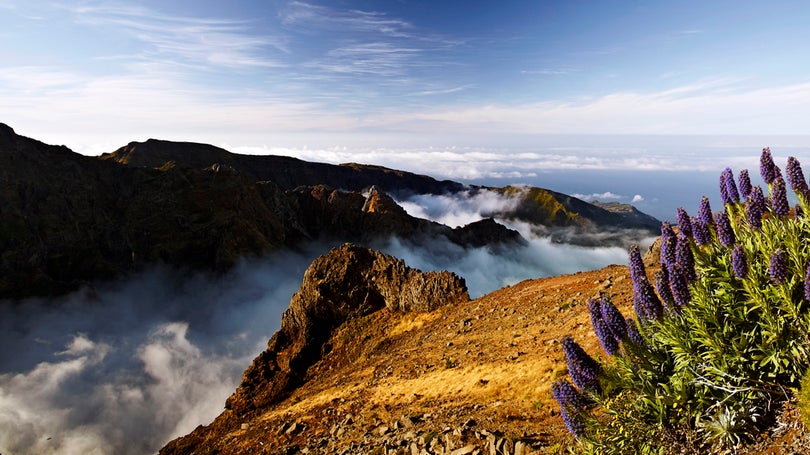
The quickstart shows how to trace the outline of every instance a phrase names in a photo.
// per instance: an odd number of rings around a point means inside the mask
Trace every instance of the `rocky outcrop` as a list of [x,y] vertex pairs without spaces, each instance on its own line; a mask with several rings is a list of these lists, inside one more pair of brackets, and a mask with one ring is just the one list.
[[329,339],[333,330],[345,322],[384,308],[401,311],[430,311],[442,305],[468,301],[469,297],[464,279],[450,272],[423,272],[406,266],[403,261],[379,252],[351,244],[346,244],[315,260],[305,273],[301,287],[291,300],[290,306],[282,316],[281,328],[270,340],[267,348],[244,373],[242,384],[225,406],[239,414],[262,407],[279,399],[303,381],[309,367],[319,360],[324,346]]
[[259,355],[245,372],[239,388],[226,402],[226,412],[210,427],[199,427],[192,434],[171,442],[161,453],[191,453],[197,444],[206,440],[210,431],[281,400],[311,378],[307,372],[331,350],[330,340],[335,330],[344,324],[385,308],[394,311],[405,312],[414,311],[427,312],[442,306],[467,302],[469,297],[464,280],[451,272],[423,272],[409,267],[401,260],[376,251],[351,244],[346,244],[313,261],[305,274],[301,287],[292,298],[289,307],[283,314],[280,329],[270,339],[266,350]]

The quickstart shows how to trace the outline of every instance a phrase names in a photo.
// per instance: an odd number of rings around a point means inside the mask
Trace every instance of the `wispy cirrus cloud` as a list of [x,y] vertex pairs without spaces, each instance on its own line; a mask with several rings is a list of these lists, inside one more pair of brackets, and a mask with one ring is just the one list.
[[[307,57],[301,66],[310,72],[305,77],[318,77],[322,79],[336,78],[351,85],[359,82],[364,87],[371,85],[388,87],[388,93],[394,96],[432,90],[431,82],[443,68],[453,64],[447,52],[462,43],[459,39],[436,34],[420,28],[405,20],[381,12],[352,9],[342,9],[296,1],[286,5],[281,14],[281,22],[287,31],[309,41],[306,53]],[[408,92],[399,92],[391,87],[403,87]],[[347,81],[345,76],[364,79]]]
[[281,60],[268,57],[268,48],[283,53],[289,52],[282,35],[271,36],[250,31],[254,24],[249,21],[180,16],[167,14],[140,6],[84,5],[66,7],[80,24],[98,27],[111,27],[147,45],[146,50],[137,54],[141,58],[169,57],[186,62],[193,62],[202,67],[223,67],[232,68],[285,66]]
[[288,4],[281,14],[282,23],[289,26],[302,27],[298,30],[354,32],[376,33],[396,37],[411,37],[410,31],[415,27],[410,23],[397,18],[393,18],[383,13],[364,11],[355,9],[343,10],[299,1],[295,1]]

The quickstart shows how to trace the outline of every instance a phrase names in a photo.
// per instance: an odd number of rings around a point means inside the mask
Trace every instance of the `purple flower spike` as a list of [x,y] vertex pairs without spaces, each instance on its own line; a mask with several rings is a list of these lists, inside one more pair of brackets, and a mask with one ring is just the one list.
[[676,304],[676,310],[687,305],[691,299],[690,292],[688,288],[686,273],[680,264],[675,264],[670,271],[670,285],[675,304]]
[[789,207],[786,190],[785,183],[781,177],[778,177],[773,180],[771,190],[771,203],[773,212],[779,216],[787,216],[789,213]]
[[723,204],[737,203],[741,200],[734,179],[732,170],[730,168],[726,168],[722,174],[722,180],[721,187],[725,186],[726,201],[725,199]]
[[662,241],[660,249],[660,263],[662,267],[666,267],[675,262],[675,256],[676,236],[674,231],[669,223],[665,221],[662,223],[661,234]]
[[747,203],[745,212],[748,225],[753,229],[760,230],[762,227],[762,217],[766,209],[766,202],[761,188],[758,186],[753,188]]
[[688,284],[690,284],[697,280],[697,276],[695,270],[695,263],[689,239],[682,234],[679,234],[677,238],[676,249],[676,263],[680,265]]
[[601,308],[602,318],[605,322],[608,328],[617,342],[621,341],[627,337],[627,328],[625,320],[621,313],[618,309],[607,296],[603,296],[601,300]]
[[771,281],[776,284],[781,284],[785,282],[787,278],[787,255],[783,250],[777,249],[771,254],[768,271]]
[[721,200],[724,205],[732,202],[730,198],[726,184],[726,174],[724,171],[720,176],[719,183],[719,187],[721,198]]
[[561,341],[562,346],[568,367],[569,374],[575,386],[583,391],[592,391],[597,393],[601,390],[600,387],[598,377],[601,372],[601,366],[592,358],[569,336],[565,336]]
[[588,307],[592,325],[592,327],[600,343],[607,354],[613,356],[619,351],[619,345],[612,332],[608,327],[603,317],[602,313],[601,300],[592,298],[588,300]]
[[698,218],[708,227],[713,227],[715,224],[714,218],[712,214],[712,211],[709,200],[706,196],[702,196],[698,212]]
[[629,247],[629,260],[630,276],[633,283],[635,283],[642,279],[646,279],[646,273],[639,247],[638,245],[634,244]]
[[810,301],[810,268],[809,266],[806,270],[804,278],[804,294],[805,300]]
[[601,317],[596,320],[593,326],[594,330],[601,345],[607,354],[611,356],[616,355],[619,351],[619,343],[613,336],[605,321]]
[[694,240],[698,246],[703,246],[709,244],[711,241],[711,233],[709,227],[705,224],[701,218],[694,218],[693,216],[692,220],[693,232]]
[[752,186],[748,170],[746,169],[742,169],[738,177],[739,183],[739,189],[742,196],[747,200],[752,190]]
[[770,185],[774,180],[778,173],[777,167],[774,163],[771,153],[770,149],[766,147],[767,148],[763,148],[762,153],[760,160],[760,172],[761,176],[765,183]]
[[671,292],[669,278],[669,274],[666,268],[662,268],[655,273],[656,288],[661,299],[664,305],[671,306],[674,302],[674,298]]
[[677,221],[678,227],[680,232],[688,238],[691,238],[693,235],[693,227],[689,216],[685,209],[679,207],[677,210]]
[[793,191],[802,199],[807,200],[807,197],[810,192],[810,188],[805,178],[799,161],[793,157],[789,157],[786,169],[786,173],[787,181]]
[[718,212],[715,218],[717,225],[717,236],[721,244],[727,248],[731,248],[736,242],[736,237],[730,223],[727,213],[725,212]]
[[748,268],[746,256],[744,251],[741,245],[737,244],[734,248],[732,252],[732,267],[734,274],[737,278],[742,280],[746,278],[748,273]]
[[559,404],[563,421],[568,429],[575,437],[581,437],[586,429],[579,414],[587,407],[588,402],[577,389],[566,380],[562,379],[554,382],[551,387],[552,395]]
[[642,336],[635,321],[631,318],[626,318],[628,338],[630,342],[639,347],[646,347],[647,345],[646,340]]
[[649,281],[646,279],[639,281],[637,285],[634,285],[634,306],[636,313],[640,319],[645,321],[656,320],[660,318],[663,312],[663,308],[661,302]]

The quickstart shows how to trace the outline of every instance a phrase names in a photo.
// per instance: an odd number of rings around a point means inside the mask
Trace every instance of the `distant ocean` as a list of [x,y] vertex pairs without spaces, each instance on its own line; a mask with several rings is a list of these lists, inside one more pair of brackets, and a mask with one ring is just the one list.
[[[719,197],[718,182],[722,168],[716,172],[702,171],[628,171],[606,170],[562,170],[551,173],[544,173],[530,179],[525,179],[522,183],[576,196],[590,201],[599,200],[606,202],[616,201],[626,203],[631,203],[638,209],[661,220],[673,221],[678,207],[683,207],[692,215],[696,214],[698,205],[703,195],[709,197],[714,210],[718,211],[721,206]],[[509,179],[480,179],[466,181],[466,183],[491,186],[503,186],[512,183]],[[758,173],[758,169],[753,169],[751,174]]]

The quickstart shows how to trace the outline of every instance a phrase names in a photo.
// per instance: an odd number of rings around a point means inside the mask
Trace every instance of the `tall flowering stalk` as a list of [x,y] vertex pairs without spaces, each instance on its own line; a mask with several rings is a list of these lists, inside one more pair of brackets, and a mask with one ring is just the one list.
[[688,238],[693,237],[693,228],[691,220],[688,214],[685,209],[679,207],[677,210],[677,223],[680,233],[684,235]]
[[779,216],[787,216],[789,212],[789,205],[786,190],[785,183],[781,176],[777,176],[771,183],[771,205],[774,213]]
[[748,225],[753,229],[758,230],[762,229],[762,218],[767,208],[762,190],[758,185],[752,189],[746,207],[745,212]]
[[736,237],[727,213],[724,211],[717,214],[715,218],[717,225],[717,236],[720,243],[727,248],[731,248],[736,242]]
[[629,263],[630,275],[631,279],[634,283],[646,277],[646,273],[645,268],[641,254],[639,246],[635,244],[630,246],[629,255]]
[[611,333],[616,341],[620,342],[627,338],[627,325],[625,320],[618,308],[614,305],[608,296],[602,295],[600,301],[600,306],[602,317]]
[[655,276],[656,288],[661,299],[664,305],[670,307],[674,304],[674,296],[672,295],[668,269],[664,267],[655,272]]
[[791,156],[788,159],[786,170],[786,175],[788,183],[793,192],[807,203],[810,196],[810,188],[805,178],[799,162],[797,159]]
[[702,196],[698,211],[698,218],[705,226],[710,227],[714,227],[715,223],[709,199],[705,196]]
[[680,265],[687,283],[690,284],[698,279],[695,270],[695,262],[689,239],[684,234],[679,234],[676,243],[676,263]]
[[558,403],[563,421],[568,429],[574,436],[579,437],[584,434],[585,428],[581,414],[588,406],[588,402],[577,389],[566,380],[559,380],[552,383],[551,391],[553,396]]
[[747,169],[742,169],[738,177],[739,183],[739,189],[742,196],[747,200],[751,192],[752,188],[752,184],[750,178],[749,173]]
[[687,273],[681,265],[677,263],[670,270],[670,286],[676,307],[677,310],[689,304],[691,297],[690,290],[689,292]]
[[601,345],[607,354],[612,356],[618,353],[619,349],[619,343],[621,340],[617,340],[604,318],[602,311],[602,303],[600,299],[591,298],[588,302],[589,311],[592,327]]
[[[660,261],[662,267],[667,267],[676,261],[676,235],[673,229],[669,223],[665,221],[662,223],[661,232]],[[630,251],[632,262],[632,250]],[[631,270],[631,280],[632,278],[632,268]]]
[[599,376],[602,370],[600,365],[591,357],[569,336],[564,336],[561,343],[568,367],[568,371],[572,381],[577,388],[583,391],[589,391],[597,394],[601,389],[599,382]]
[[724,204],[735,204],[740,202],[740,196],[734,180],[733,171],[727,167],[721,175],[720,182],[721,194]]
[[703,246],[709,244],[712,240],[711,236],[711,232],[709,226],[704,223],[701,218],[696,218],[692,218],[693,235],[695,243],[699,246]]
[[746,256],[741,244],[736,244],[732,252],[732,267],[734,274],[737,278],[742,280],[746,278],[748,274],[748,268]]
[[787,254],[781,249],[777,249],[771,254],[768,269],[768,273],[770,278],[773,283],[780,284],[784,283],[787,278]]
[[763,180],[766,184],[770,185],[776,178],[779,173],[778,169],[775,164],[772,157],[770,148],[765,147],[767,148],[763,148],[762,153],[760,159],[760,173]]

